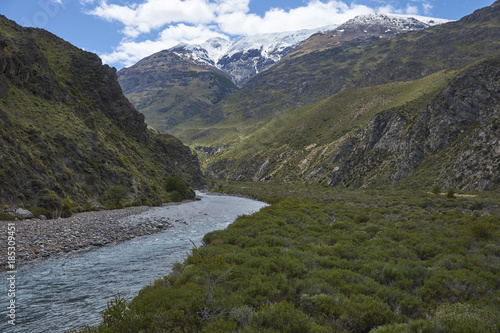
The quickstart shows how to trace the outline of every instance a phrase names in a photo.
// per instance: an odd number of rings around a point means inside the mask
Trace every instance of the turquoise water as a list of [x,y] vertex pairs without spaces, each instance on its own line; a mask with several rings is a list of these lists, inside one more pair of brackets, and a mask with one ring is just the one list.
[[157,207],[132,218],[163,219],[168,218],[173,227],[156,234],[136,238],[132,240],[95,249],[87,252],[71,253],[24,265],[18,268],[16,275],[16,326],[8,324],[9,286],[8,275],[4,272],[0,273],[1,285],[2,313],[0,327],[0,332],[63,332],[68,329],[97,324],[101,321],[100,312],[106,308],[107,301],[111,300],[118,292],[127,299],[134,297],[142,287],[169,273],[173,263],[183,261],[192,249],[191,239],[198,247],[204,235],[210,231],[224,229],[240,215],[254,213],[267,205],[265,203],[238,197],[201,194],[202,200],[180,205]]

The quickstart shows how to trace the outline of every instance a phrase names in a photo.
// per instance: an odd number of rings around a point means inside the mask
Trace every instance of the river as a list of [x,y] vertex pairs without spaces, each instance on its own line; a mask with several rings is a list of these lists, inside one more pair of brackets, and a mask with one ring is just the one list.
[[134,217],[153,218],[168,218],[175,221],[173,227],[158,233],[107,246],[84,252],[76,252],[55,256],[49,259],[20,266],[15,274],[15,326],[8,323],[9,289],[9,275],[6,271],[0,274],[2,294],[0,328],[1,332],[31,332],[35,333],[52,332],[62,332],[87,325],[96,326],[101,320],[100,312],[106,308],[107,304],[118,292],[127,299],[133,298],[143,287],[169,273],[172,265],[185,259],[193,246],[190,240],[199,246],[204,235],[210,231],[224,229],[240,215],[253,213],[268,205],[262,202],[243,198],[199,193],[203,200],[176,205],[156,207]]

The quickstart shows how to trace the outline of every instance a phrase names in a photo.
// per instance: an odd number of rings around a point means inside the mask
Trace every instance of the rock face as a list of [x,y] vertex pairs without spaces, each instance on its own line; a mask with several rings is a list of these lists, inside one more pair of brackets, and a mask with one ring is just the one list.
[[500,173],[500,61],[487,61],[468,70],[458,76],[429,104],[418,112],[415,117],[409,119],[394,110],[385,111],[372,118],[365,129],[357,133],[350,142],[343,145],[329,163],[338,167],[331,175],[330,185],[342,184],[347,185],[363,184],[366,180],[367,170],[379,169],[379,173],[386,173],[385,169],[390,169],[387,181],[391,183],[397,182],[415,171],[425,163],[429,165],[435,164],[436,179],[441,178],[441,183],[448,187],[473,190],[487,190],[498,184]]
[[42,208],[51,213],[60,214],[64,206],[67,213],[72,209],[89,209],[102,206],[104,198],[114,186],[122,188],[125,202],[146,203],[158,202],[165,198],[162,182],[168,175],[175,175],[185,180],[194,187],[204,183],[196,156],[176,138],[166,135],[159,135],[148,130],[143,115],[136,110],[123,94],[117,79],[115,69],[103,64],[96,55],[82,50],[41,29],[23,28],[0,15],[0,203],[13,206],[22,205]]

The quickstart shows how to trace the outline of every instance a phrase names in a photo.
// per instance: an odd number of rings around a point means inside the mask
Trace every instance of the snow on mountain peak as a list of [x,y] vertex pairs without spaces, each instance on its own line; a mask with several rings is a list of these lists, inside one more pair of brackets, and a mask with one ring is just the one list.
[[314,29],[307,29],[295,31],[260,34],[241,38],[234,41],[220,37],[210,39],[200,45],[193,45],[182,43],[177,45],[169,50],[174,52],[182,57],[213,66],[226,73],[233,79],[236,84],[241,85],[254,75],[278,61],[293,48],[314,34],[335,31],[339,32],[348,31],[354,32],[375,33],[393,35],[403,32],[423,29],[431,26],[449,22],[448,20],[419,16],[387,14],[369,14],[356,17],[340,25],[335,25]]
[[375,25],[380,25],[393,26],[405,30],[419,29],[449,22],[449,20],[421,16],[392,14],[369,14],[357,16],[341,25],[341,27],[346,26]]

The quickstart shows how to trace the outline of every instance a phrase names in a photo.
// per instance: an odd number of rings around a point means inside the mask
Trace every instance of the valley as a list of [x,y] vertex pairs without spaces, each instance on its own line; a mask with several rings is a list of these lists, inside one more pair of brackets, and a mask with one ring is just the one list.
[[[21,248],[19,259],[30,260],[50,252],[42,236],[64,232],[55,252],[92,247],[99,248],[65,260],[24,265],[28,298],[40,291],[41,308],[48,296],[57,304],[74,304],[73,310],[58,310],[58,321],[42,329],[75,333],[146,332],[242,332],[390,333],[499,332],[500,301],[500,0],[455,21],[429,17],[387,14],[363,14],[340,24],[317,29],[255,35],[233,40],[212,36],[205,43],[181,44],[152,54],[119,71],[104,64],[98,56],[74,46],[43,29],[22,27],[0,15],[0,221],[4,227],[23,222],[20,211],[37,217],[17,230],[30,233],[30,249]],[[79,216],[99,216],[85,224],[85,243],[76,239]],[[195,189],[208,190],[207,200],[171,206],[165,204],[195,198]],[[44,273],[55,270],[77,282],[68,287]],[[30,331],[51,319],[35,313],[29,320]],[[123,31],[131,34],[147,28],[127,26]],[[118,281],[131,281],[117,285],[113,299],[109,286]],[[131,5],[125,12],[131,13],[144,7]],[[102,293],[97,275],[109,289]],[[155,235],[120,241],[155,231]],[[96,307],[92,299],[109,300]],[[48,233],[26,229],[35,225]],[[84,280],[93,282],[92,288],[84,288]],[[63,295],[49,288],[62,287]]]

